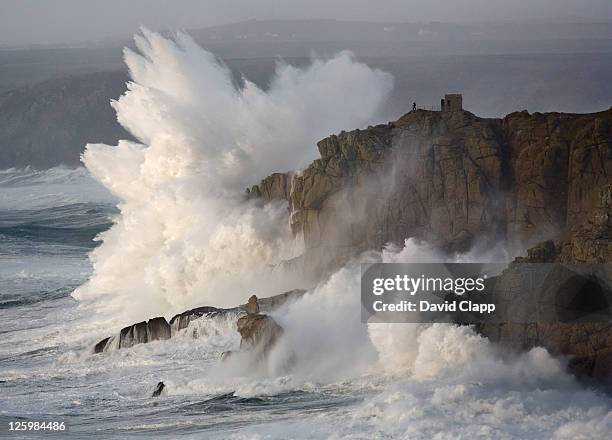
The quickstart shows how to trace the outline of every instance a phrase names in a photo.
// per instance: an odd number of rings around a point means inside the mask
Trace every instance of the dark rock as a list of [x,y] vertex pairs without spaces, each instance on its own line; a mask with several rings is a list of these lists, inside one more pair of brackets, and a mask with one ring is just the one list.
[[[525,341],[522,327],[508,326],[502,330],[488,329],[484,333],[503,343],[513,340],[523,340],[527,347],[538,345],[544,346],[553,353],[570,356],[569,369],[579,376],[587,376],[612,384],[612,324],[602,322],[580,323],[534,323],[533,328],[533,337]],[[574,224],[566,238],[558,243],[555,248],[560,250],[554,260],[566,264],[576,263],[607,264],[612,263],[612,184],[608,183],[599,188],[589,188],[590,195],[593,199],[592,208],[582,220],[574,219]],[[536,260],[541,254],[537,251],[528,251],[527,261]],[[598,147],[593,146],[593,153],[597,154]]]
[[128,348],[134,345],[148,342],[147,329],[147,323],[145,321],[129,326],[125,327],[120,331],[118,348]]
[[111,337],[107,337],[102,340],[95,345],[93,350],[95,354],[96,353],[100,353],[104,352],[108,344],[111,339]]
[[213,317],[217,316],[226,312],[227,310],[214,307],[210,306],[205,306],[186,311],[180,314],[174,316],[170,321],[170,326],[176,330],[181,330],[188,327],[189,323],[194,320],[203,317]]
[[164,383],[160,381],[157,385],[155,389],[152,394],[152,397],[159,397],[165,388],[165,384]]
[[167,322],[163,317],[151,318],[148,322],[144,321],[124,328],[120,331],[119,338],[118,348],[128,348],[138,344],[151,342],[157,340],[162,340],[169,339],[171,335],[170,325]]
[[169,324],[164,317],[157,317],[149,320],[147,324],[147,328],[148,332],[147,335],[148,341],[163,340],[169,339],[171,336],[171,328]]
[[237,324],[237,329],[241,336],[240,349],[257,351],[262,354],[266,354],[274,345],[282,334],[283,330],[281,326],[276,323],[270,316],[261,314],[247,314],[238,319]]
[[527,323],[509,323],[484,325],[481,332],[490,339],[504,346],[526,350],[538,346],[543,346],[554,355],[569,356],[569,367],[570,372],[580,377],[590,377],[604,383],[612,384],[612,324],[604,323]]
[[[172,331],[178,331],[187,328],[191,321],[202,318],[212,318],[229,314],[240,314],[249,304],[229,309],[224,309],[208,306],[201,307],[189,310],[174,316],[169,323],[162,317],[158,317],[129,326],[123,328],[119,334],[117,348],[128,348],[141,343],[146,343],[158,340],[165,340],[172,337]],[[258,299],[254,294],[250,299],[252,309],[259,311],[259,307],[268,312],[304,294],[305,290],[294,290],[270,297]],[[93,349],[94,353],[100,353],[108,349],[115,337],[108,337],[97,343]]]
[[[587,236],[593,232],[587,228],[577,228],[578,233],[557,245],[545,242],[527,251],[527,257],[515,259],[521,263],[537,263],[554,261],[564,263],[553,266],[544,284],[545,293],[518,292],[526,298],[513,298],[512,303],[524,308],[532,299],[534,316],[551,311],[541,308],[547,303],[553,303],[557,309],[552,311],[560,314],[556,320],[546,319],[537,319],[527,323],[508,322],[504,323],[486,323],[479,326],[479,331],[490,339],[505,346],[522,349],[528,349],[542,345],[554,355],[569,356],[569,370],[580,377],[590,377],[602,382],[612,384],[612,322],[587,322],[589,314],[603,312],[609,315],[612,304],[612,293],[609,288],[612,275],[609,270],[600,271],[599,275],[605,282],[572,272],[572,258],[568,258],[568,253],[584,249],[585,238],[583,234],[585,230]],[[609,246],[601,246],[595,254],[580,251],[579,263],[612,263],[612,255]],[[497,288],[501,285],[517,285],[513,278],[521,276],[521,272],[512,266],[496,280],[488,280],[495,283]],[[508,315],[508,321],[512,321],[513,310],[501,310]],[[590,235],[590,239],[597,241],[602,238]],[[561,254],[555,251],[560,248]],[[579,320],[583,322],[570,322]]]

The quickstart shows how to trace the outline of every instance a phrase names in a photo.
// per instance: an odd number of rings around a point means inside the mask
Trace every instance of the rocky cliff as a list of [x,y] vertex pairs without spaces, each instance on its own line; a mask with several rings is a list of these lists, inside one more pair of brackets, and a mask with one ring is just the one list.
[[[440,89],[450,84],[466,92],[479,111],[495,115],[504,114],[519,105],[532,109],[576,109],[580,111],[591,111],[608,104],[612,98],[612,89],[608,86],[612,71],[612,57],[601,55],[610,51],[607,40],[589,41],[590,53],[584,53],[584,40],[549,42],[541,43],[534,56],[534,42],[487,43],[487,54],[483,56],[472,42],[461,43],[458,49],[457,42],[429,44],[421,42],[413,46],[402,43],[391,49],[388,43],[356,42],[333,42],[327,41],[318,45],[317,53],[335,53],[341,49],[352,49],[365,64],[392,74],[395,79],[395,90],[383,109],[385,115],[400,115],[407,102],[435,102]],[[124,69],[120,48],[76,48],[66,49],[0,51],[0,168],[32,166],[39,168],[48,168],[59,164],[80,165],[79,159],[85,144],[100,142],[115,146],[118,139],[132,139],[118,123],[109,102],[123,94],[128,77]],[[244,44],[244,40],[225,41],[205,39],[204,46],[220,56],[233,73],[238,85],[244,76],[265,90],[268,86],[279,55],[293,65],[309,64],[312,42],[286,45],[273,38],[265,42]],[[424,49],[438,53],[421,56]],[[470,56],[457,56],[457,50],[462,53]],[[582,26],[594,30],[596,25]]]
[[[340,267],[362,251],[381,248],[390,243],[401,246],[406,238],[419,237],[449,252],[466,250],[476,244],[505,247],[518,256],[516,263],[611,263],[612,257],[612,109],[605,112],[581,115],[513,113],[502,119],[483,119],[464,111],[445,113],[418,110],[388,124],[331,136],[317,143],[321,157],[300,172],[276,173],[246,191],[248,196],[262,201],[283,200],[287,202],[293,233],[304,240],[306,252],[293,263],[320,278]],[[544,346],[554,354],[571,356],[569,368],[577,374],[612,382],[612,324],[606,322],[578,323],[556,322],[502,323],[497,321],[476,326],[477,330],[494,341],[517,349]],[[243,319],[238,328],[247,343],[253,330],[280,335],[280,330],[256,313],[270,311],[303,294],[304,290],[296,290],[257,301],[257,310],[250,310],[249,304],[227,310],[205,307],[190,310],[174,317],[170,322],[157,318],[125,327],[117,337],[103,339],[93,349],[99,352],[167,338],[187,327],[192,320],[226,313],[243,314],[244,310],[251,311],[251,319]],[[511,267],[493,281],[502,287],[516,284],[512,277],[521,276]]]
[[[479,327],[479,331],[494,341],[519,349],[530,348],[534,346],[544,346],[555,355],[569,355],[569,369],[580,376],[588,376],[612,384],[612,322],[593,322],[577,323],[555,322],[509,323],[485,324]],[[593,198],[581,216],[577,216],[557,242],[546,241],[528,250],[526,257],[516,258],[519,263],[590,263],[595,264],[612,262],[612,184],[608,176],[608,183],[600,189],[583,187],[583,191]],[[607,156],[601,155],[601,165],[605,164],[609,166],[610,151]],[[612,304],[607,297],[603,305],[609,313]],[[499,281],[504,282],[511,279],[512,274],[507,274]],[[608,279],[612,271],[612,267],[607,264]],[[551,284],[559,283],[560,279],[551,278]],[[580,292],[592,295],[596,292]]]
[[[594,114],[514,113],[502,119],[483,119],[464,111],[445,113],[418,110],[388,124],[331,136],[317,143],[321,156],[300,173],[273,174],[246,192],[251,196],[267,200],[287,200],[294,234],[303,238],[306,249],[299,263],[309,268],[319,277],[331,272],[362,251],[381,248],[388,243],[402,245],[405,238],[418,237],[450,252],[465,250],[478,243],[484,246],[503,246],[522,262],[612,263],[612,114],[611,110]],[[524,349],[543,345],[556,355],[569,355],[572,372],[612,382],[612,326],[607,323],[534,323],[521,324],[483,324],[477,329],[491,339],[510,347]],[[499,282],[511,282],[510,275],[503,275]]]
[[[321,157],[299,172],[273,174],[248,190],[248,195],[266,200],[282,199],[287,201],[291,214],[291,225],[295,234],[303,237],[306,249],[303,259],[312,264],[317,272],[333,270],[363,250],[380,248],[388,243],[402,244],[407,237],[418,237],[449,251],[466,250],[476,243],[504,245],[515,256],[543,240],[566,240],[580,235],[585,223],[601,206],[601,191],[612,182],[612,109],[600,113],[588,114],[534,113],[520,112],[511,114],[502,119],[484,119],[465,111],[446,113],[419,110],[405,115],[395,122],[331,136],[317,143]],[[578,241],[572,251],[564,250],[566,258],[573,261],[592,260],[584,241]],[[611,255],[608,243],[597,251],[597,259],[609,261]]]

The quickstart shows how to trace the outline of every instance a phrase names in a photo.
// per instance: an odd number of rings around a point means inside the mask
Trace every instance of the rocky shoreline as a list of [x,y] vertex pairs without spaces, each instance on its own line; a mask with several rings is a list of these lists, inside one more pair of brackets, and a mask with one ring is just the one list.
[[[465,251],[475,246],[486,249],[503,248],[518,257],[515,262],[573,264],[612,264],[612,108],[598,113],[579,114],[515,112],[501,119],[481,118],[465,110],[443,112],[422,110],[413,111],[390,123],[330,136],[318,142],[320,156],[301,172],[274,173],[246,191],[247,196],[265,203],[279,199],[287,204],[294,234],[304,238],[305,253],[292,262],[317,279],[333,272],[363,251],[380,250],[390,243],[402,248],[406,237],[421,239],[448,253]],[[477,327],[481,334],[509,348],[527,349],[542,345],[556,355],[569,356],[569,369],[578,375],[612,382],[612,325],[605,323],[534,323],[524,324],[485,324]]]
[[[527,255],[516,258],[516,263],[612,263],[612,113],[611,109],[600,113],[578,115],[574,114],[517,112],[500,119],[480,118],[464,110],[445,112],[416,110],[389,124],[333,135],[317,143],[321,157],[300,172],[275,173],[247,190],[247,197],[263,203],[280,200],[287,204],[293,233],[304,239],[305,253],[290,262],[316,280],[321,280],[364,251],[381,249],[388,244],[402,245],[407,237],[422,239],[449,253],[464,251],[474,246],[507,248],[512,255]],[[523,324],[484,323],[475,328],[487,338],[513,349],[526,349],[542,345],[554,354],[570,357],[569,369],[576,374],[612,382],[612,323],[546,323],[534,322]],[[171,337],[197,319],[235,313],[244,347],[272,344],[283,332],[267,314],[284,303],[303,294],[304,290],[296,290],[258,300],[257,312],[247,313],[248,304],[229,309],[202,307],[186,311],[167,321],[161,316],[126,327],[116,336],[103,339],[94,348],[95,353]]]
[[[163,317],[157,317],[127,326],[121,329],[117,335],[106,337],[94,345],[93,350],[96,354],[111,350],[129,348],[135,345],[169,339],[188,327],[191,322],[198,319],[211,319],[224,316],[233,315],[237,320],[237,329],[245,342],[243,347],[251,347],[257,345],[262,338],[266,340],[265,350],[269,349],[274,342],[268,340],[268,336],[263,334],[276,324],[267,314],[284,305],[301,297],[307,291],[300,289],[295,289],[274,296],[258,299],[254,294],[246,304],[232,308],[226,309],[207,306],[191,309],[176,315],[168,321]],[[273,334],[280,334],[282,330],[274,329]],[[256,305],[256,311],[252,307],[253,298]]]

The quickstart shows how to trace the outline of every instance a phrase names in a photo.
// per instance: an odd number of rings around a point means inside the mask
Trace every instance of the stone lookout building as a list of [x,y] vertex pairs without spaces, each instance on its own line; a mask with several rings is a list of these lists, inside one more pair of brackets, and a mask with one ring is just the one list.
[[461,111],[463,108],[463,98],[461,94],[446,94],[444,98],[441,101],[441,111],[446,112]]

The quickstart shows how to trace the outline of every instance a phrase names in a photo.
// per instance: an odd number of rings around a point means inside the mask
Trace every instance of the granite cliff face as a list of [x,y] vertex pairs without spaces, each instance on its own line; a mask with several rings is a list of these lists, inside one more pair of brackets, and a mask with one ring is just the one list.
[[[504,246],[522,262],[612,263],[612,114],[611,110],[583,115],[552,113],[545,114],[513,113],[502,119],[483,119],[465,111],[446,113],[418,110],[388,124],[331,136],[317,143],[321,156],[300,173],[273,174],[246,192],[252,197],[259,197],[266,201],[279,199],[288,201],[294,235],[304,237],[305,251],[299,262],[318,276],[323,276],[343,265],[350,258],[367,249],[380,249],[389,243],[401,246],[406,238],[418,237],[448,251],[465,250],[476,244],[487,246]],[[510,347],[525,349],[535,346],[544,346],[556,355],[569,355],[572,372],[612,382],[612,325],[605,323],[531,323],[527,324],[484,324],[477,329],[491,339]]]
[[[535,322],[523,324],[514,323],[494,324],[485,324],[479,327],[479,331],[494,341],[519,349],[544,346],[554,354],[570,356],[569,365],[570,370],[580,376],[588,376],[612,385],[612,323],[603,322],[570,323],[558,322]],[[536,263],[589,263],[596,264],[612,262],[612,184],[609,177],[608,182],[597,192],[594,187],[588,192],[589,196],[594,196],[593,204],[584,213],[584,218],[576,217],[574,222],[557,242],[546,241],[528,250],[526,257],[517,258],[517,262]],[[609,279],[612,268],[608,264],[607,271]],[[607,298],[608,307],[612,306]],[[507,281],[502,277],[501,282]]]
[[[573,240],[573,248],[565,247],[563,252],[567,261],[609,261],[611,257],[608,236],[599,237],[585,222],[602,209],[601,193],[612,181],[612,109],[601,113],[579,115],[554,113],[541,114],[513,113],[502,119],[483,119],[465,111],[446,113],[421,110],[409,113],[392,123],[330,136],[317,144],[321,156],[300,173],[275,173],[247,191],[251,195],[267,200],[282,199],[289,203],[293,233],[303,237],[306,250],[303,257],[318,273],[333,270],[363,250],[380,248],[388,243],[401,245],[407,237],[418,237],[449,251],[464,250],[477,243],[505,245],[513,255],[520,255],[524,250],[545,240]],[[591,251],[586,238],[602,241],[597,251]]]

